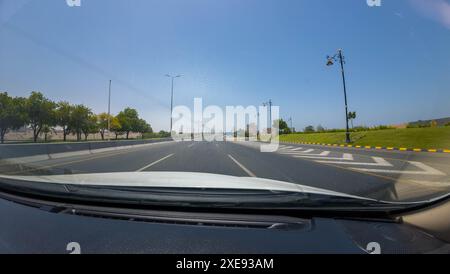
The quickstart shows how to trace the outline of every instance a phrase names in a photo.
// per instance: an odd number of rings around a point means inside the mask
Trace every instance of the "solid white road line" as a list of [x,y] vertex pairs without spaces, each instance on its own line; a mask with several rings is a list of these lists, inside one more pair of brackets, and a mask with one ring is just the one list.
[[314,159],[325,160],[330,160],[341,161],[339,160],[348,161],[353,161],[354,159],[352,154],[348,154],[346,153],[344,154],[343,154],[342,158],[332,157],[317,156],[303,155],[294,155],[295,158]]
[[243,165],[230,155],[227,156],[234,162],[243,170],[251,177],[256,177],[256,175],[249,170]]
[[154,162],[153,162],[150,164],[142,168],[137,170],[136,172],[141,172],[165,160],[173,156],[175,154],[172,154],[168,155]]
[[420,169],[422,169],[422,171],[397,170],[390,170],[374,169],[352,168],[353,169],[359,171],[369,172],[380,173],[401,174],[416,175],[428,175],[445,176],[446,174],[438,170],[431,167],[420,162],[409,161],[408,163]]
[[332,161],[322,161],[324,160],[317,161],[315,162],[322,163],[337,164],[350,165],[354,165],[373,166],[388,167],[392,167],[393,165],[388,162],[384,159],[379,157],[372,157],[372,158],[374,161],[374,163],[355,162],[350,162]]
[[192,148],[195,144],[194,142],[192,145],[191,143],[188,147],[188,148]]

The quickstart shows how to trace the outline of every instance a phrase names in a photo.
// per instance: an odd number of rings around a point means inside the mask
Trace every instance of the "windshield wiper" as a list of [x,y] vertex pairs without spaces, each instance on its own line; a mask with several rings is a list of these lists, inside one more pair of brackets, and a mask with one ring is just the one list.
[[57,199],[61,201],[79,201],[93,203],[112,203],[127,206],[159,206],[201,208],[234,209],[260,209],[299,210],[340,211],[344,210],[387,211],[405,209],[405,205],[383,203],[368,199],[361,199],[321,194],[296,192],[274,192],[267,190],[249,190],[173,188],[129,187],[97,186],[92,186],[30,182],[17,182],[11,179],[3,180],[0,184],[1,189],[18,193],[46,198]]

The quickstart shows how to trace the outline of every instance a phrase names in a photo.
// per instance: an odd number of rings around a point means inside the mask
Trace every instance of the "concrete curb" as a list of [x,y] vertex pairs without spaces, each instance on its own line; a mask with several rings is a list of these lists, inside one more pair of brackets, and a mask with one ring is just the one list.
[[362,149],[382,150],[391,151],[402,151],[417,152],[438,153],[450,153],[450,149],[429,149],[413,148],[393,147],[371,146],[352,145],[336,144],[315,143],[305,142],[281,142],[279,143],[288,144],[313,145],[331,147],[351,148]]

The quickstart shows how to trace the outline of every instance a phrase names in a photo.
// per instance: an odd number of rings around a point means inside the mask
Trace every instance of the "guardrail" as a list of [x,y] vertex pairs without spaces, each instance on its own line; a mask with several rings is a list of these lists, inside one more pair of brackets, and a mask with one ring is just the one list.
[[6,144],[0,145],[0,160],[13,159],[24,161],[42,160],[59,158],[80,155],[96,153],[114,150],[143,146],[154,143],[172,141],[172,138],[166,138],[162,139],[136,140],[105,141],[91,142],[68,143],[28,144]]

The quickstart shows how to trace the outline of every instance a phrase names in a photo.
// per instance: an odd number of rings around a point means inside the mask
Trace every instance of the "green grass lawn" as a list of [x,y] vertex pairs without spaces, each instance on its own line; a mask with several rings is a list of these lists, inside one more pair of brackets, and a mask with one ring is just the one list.
[[[400,129],[377,130],[351,133],[351,137],[354,145],[371,146],[412,148],[431,149],[450,149],[450,127],[438,127],[434,128],[422,128]],[[280,142],[306,142],[332,144],[345,144],[345,133],[341,132],[336,133],[322,133],[304,134],[304,133],[285,135],[280,135]]]

